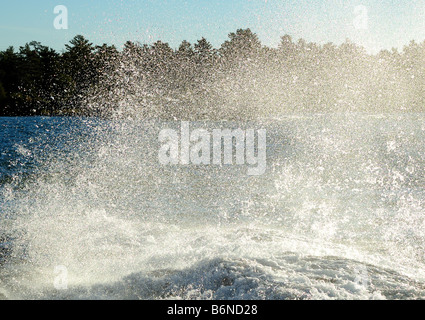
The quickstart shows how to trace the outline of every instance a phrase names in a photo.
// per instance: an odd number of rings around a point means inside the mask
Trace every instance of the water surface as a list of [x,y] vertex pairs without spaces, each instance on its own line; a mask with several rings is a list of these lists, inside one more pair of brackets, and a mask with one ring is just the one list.
[[[245,166],[160,166],[158,134],[164,128],[179,128],[180,124],[155,121],[103,120],[84,118],[0,118],[0,297],[15,299],[379,299],[424,299],[425,273],[425,114],[371,116],[360,114],[314,114],[244,123],[191,123],[192,128],[234,128],[267,129],[267,173],[257,177],[247,176]],[[58,265],[65,267],[68,274],[68,290],[57,290]]]

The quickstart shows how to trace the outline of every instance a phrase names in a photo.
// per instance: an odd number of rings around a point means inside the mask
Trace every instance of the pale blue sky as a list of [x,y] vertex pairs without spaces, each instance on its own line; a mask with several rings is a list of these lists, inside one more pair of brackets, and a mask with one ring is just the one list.
[[[121,47],[126,40],[130,40],[151,43],[157,40],[169,42],[172,47],[177,47],[182,40],[194,42],[204,36],[217,48],[227,37],[227,34],[239,28],[250,28],[258,34],[263,44],[277,47],[281,35],[290,34],[296,39],[301,37],[307,40],[321,43],[332,42],[339,44],[348,38],[364,46],[371,52],[382,48],[401,47],[413,39],[419,42],[425,41],[425,0],[258,0],[67,0],[1,0],[0,21],[0,51],[11,45],[17,47],[33,40],[39,41],[58,50],[62,50],[65,44],[77,34],[83,34],[96,44],[109,43]],[[65,5],[69,12],[69,30],[57,30],[53,27],[54,15],[53,10],[56,5]],[[357,30],[354,26],[355,14],[354,9],[359,5],[364,5],[368,10],[369,21],[367,30]]]

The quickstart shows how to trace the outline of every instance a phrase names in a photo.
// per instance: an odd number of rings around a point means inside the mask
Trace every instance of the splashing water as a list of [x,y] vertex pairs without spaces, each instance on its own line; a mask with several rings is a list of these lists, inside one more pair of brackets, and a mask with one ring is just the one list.
[[[22,299],[30,298],[89,299],[171,299],[413,299],[424,298],[425,229],[424,202],[425,152],[423,144],[425,133],[424,114],[371,116],[357,114],[345,115],[323,114],[258,121],[245,124],[204,122],[190,124],[199,128],[229,128],[237,126],[268,129],[268,171],[261,177],[246,176],[246,168],[235,166],[161,166],[158,160],[159,130],[179,125],[158,121],[108,120],[69,118],[0,118],[1,135],[0,176],[0,297]],[[67,290],[55,288],[57,266],[66,267]]]

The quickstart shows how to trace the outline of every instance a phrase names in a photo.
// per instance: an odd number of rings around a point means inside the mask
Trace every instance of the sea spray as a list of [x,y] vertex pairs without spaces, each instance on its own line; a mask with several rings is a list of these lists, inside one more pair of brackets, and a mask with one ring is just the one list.
[[[269,169],[261,176],[248,176],[242,167],[191,166],[165,167],[158,162],[159,134],[164,127],[178,129],[182,123],[126,120],[67,119],[61,118],[0,120],[25,128],[25,134],[4,136],[1,143],[34,164],[27,172],[23,167],[3,168],[13,177],[1,185],[2,202],[1,211],[2,222],[7,221],[11,252],[1,268],[1,287],[8,297],[27,298],[145,298],[292,299],[421,298],[423,293],[424,234],[423,147],[424,132],[422,115],[407,116],[328,115],[324,114],[267,120],[250,124],[203,123],[200,128],[264,128],[268,132],[267,161]],[[67,269],[67,290],[55,290],[58,265]]]

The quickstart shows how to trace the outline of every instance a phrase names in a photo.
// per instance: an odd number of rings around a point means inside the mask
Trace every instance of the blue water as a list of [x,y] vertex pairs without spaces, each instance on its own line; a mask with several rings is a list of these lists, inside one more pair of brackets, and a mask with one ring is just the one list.
[[324,114],[272,119],[247,123],[191,123],[191,128],[238,128],[267,129],[267,171],[263,176],[251,177],[246,174],[246,166],[163,166],[158,162],[159,132],[165,128],[179,128],[180,124],[155,121],[103,120],[84,118],[0,118],[0,298],[11,299],[375,299],[421,299],[425,297],[425,144],[425,114],[375,116],[358,114],[336,115]]

